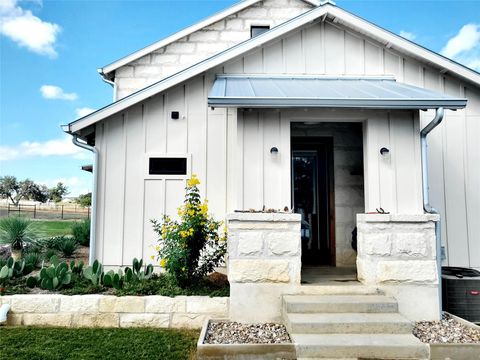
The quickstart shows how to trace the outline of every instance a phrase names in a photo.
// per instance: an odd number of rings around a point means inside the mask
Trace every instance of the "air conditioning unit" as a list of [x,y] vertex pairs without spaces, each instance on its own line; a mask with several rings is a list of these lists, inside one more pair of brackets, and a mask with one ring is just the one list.
[[480,271],[468,268],[452,267],[442,267],[442,304],[443,310],[469,321],[476,323],[480,323]]

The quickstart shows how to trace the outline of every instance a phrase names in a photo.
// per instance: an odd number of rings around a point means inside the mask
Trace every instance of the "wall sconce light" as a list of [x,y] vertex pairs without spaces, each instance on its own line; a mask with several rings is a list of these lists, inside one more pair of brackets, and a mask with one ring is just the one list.
[[180,115],[178,111],[172,111],[171,114],[171,119],[178,120],[180,117]]
[[390,152],[390,150],[388,148],[384,147],[383,146],[380,150],[380,154],[383,156],[388,156]]
[[278,153],[279,151],[277,147],[273,147],[270,149],[270,153],[273,155],[279,154]]

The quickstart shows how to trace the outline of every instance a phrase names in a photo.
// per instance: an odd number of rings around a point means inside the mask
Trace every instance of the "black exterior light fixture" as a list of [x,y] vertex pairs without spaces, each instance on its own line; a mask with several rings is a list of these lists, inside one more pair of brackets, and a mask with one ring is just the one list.
[[388,148],[384,147],[383,146],[380,150],[380,154],[383,156],[388,156],[390,152],[390,150]]
[[270,153],[273,155],[279,154],[278,153],[279,151],[277,147],[273,147],[270,149]]

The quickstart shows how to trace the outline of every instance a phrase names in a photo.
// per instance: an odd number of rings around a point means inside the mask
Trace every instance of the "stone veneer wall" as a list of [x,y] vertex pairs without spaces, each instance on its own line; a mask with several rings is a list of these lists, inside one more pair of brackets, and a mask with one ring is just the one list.
[[336,250],[336,266],[355,266],[356,254],[351,245],[352,237],[352,232],[356,225],[356,215],[365,212],[363,164],[363,142],[362,123],[341,123],[323,122],[315,124],[292,123],[291,136],[303,136],[332,137],[334,149],[334,180],[335,202],[335,228]]
[[230,319],[235,321],[250,322],[277,321],[281,320],[281,295],[287,293],[300,284],[301,270],[301,257],[300,214],[268,213],[235,213],[227,215],[228,239],[228,278],[230,282]]
[[273,27],[311,9],[312,6],[300,0],[264,0],[205,28],[193,33],[120,68],[115,71],[115,80],[117,88],[117,99],[122,98],[142,88],[198,62],[250,38],[250,25],[267,26]]
[[400,312],[412,320],[431,320],[439,318],[440,305],[438,295],[438,277],[436,259],[435,221],[439,221],[439,216],[430,214],[404,215],[357,214],[358,240],[357,271],[359,280],[366,285],[375,285],[397,299]]
[[120,297],[105,295],[79,295],[71,296],[52,294],[43,294],[39,295],[29,294],[27,295],[16,295],[0,297],[0,304],[11,304],[7,325],[71,327],[111,327],[115,328],[140,327],[181,328],[200,328],[207,317],[224,318],[228,317],[229,297],[185,296],[170,297],[160,296],[130,296]]

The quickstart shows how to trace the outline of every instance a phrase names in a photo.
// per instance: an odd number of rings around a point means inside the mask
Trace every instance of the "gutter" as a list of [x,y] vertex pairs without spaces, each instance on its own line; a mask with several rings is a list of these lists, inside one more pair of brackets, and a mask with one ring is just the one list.
[[89,252],[89,265],[92,265],[96,258],[96,229],[97,189],[97,173],[98,157],[99,157],[97,149],[93,146],[91,146],[78,140],[78,135],[71,132],[68,125],[61,128],[68,134],[72,135],[72,140],[73,144],[79,147],[89,151],[93,153],[94,157],[92,168],[93,184],[92,194],[91,211],[90,239]]
[[[421,149],[422,171],[422,181],[423,203],[424,212],[432,214],[440,214],[437,210],[431,206],[429,196],[429,188],[428,181],[429,183],[428,170],[428,150],[427,135],[436,127],[441,123],[444,118],[444,108],[441,107],[436,109],[435,118],[420,131],[421,141]],[[437,273],[438,281],[438,297],[440,313],[440,320],[442,317],[442,284],[441,280],[442,272],[442,255],[441,232],[441,219],[435,222],[436,248]]]
[[105,73],[104,74],[103,69],[99,68],[101,69],[97,69],[98,73],[101,75],[102,81],[103,81],[113,87],[113,102],[117,101],[116,100],[117,94],[117,88],[115,82],[109,79]]

